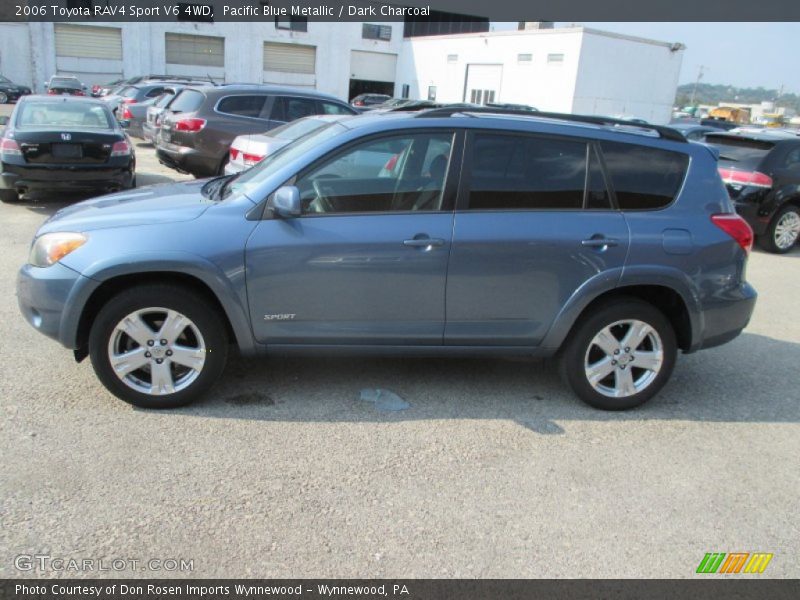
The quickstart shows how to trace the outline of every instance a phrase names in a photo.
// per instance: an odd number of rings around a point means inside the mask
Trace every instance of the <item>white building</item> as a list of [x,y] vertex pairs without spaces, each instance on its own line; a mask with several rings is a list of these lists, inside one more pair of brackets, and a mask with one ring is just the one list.
[[216,81],[276,83],[313,88],[347,100],[366,90],[403,97],[435,99],[440,102],[496,102],[528,104],[548,111],[640,117],[659,124],[670,120],[684,46],[581,28],[539,29],[403,38],[403,22],[341,23],[270,20],[243,22],[158,22],[69,24],[61,23],[0,23],[0,72],[15,81],[43,92],[43,83],[54,74],[75,74],[87,85],[148,73],[175,75],[212,76]]
[[397,73],[398,91],[402,92],[404,84],[409,86],[409,97],[434,98],[440,102],[495,102],[528,104],[545,111],[639,117],[654,123],[667,123],[670,119],[680,71],[684,46],[578,27],[572,28],[538,29],[405,39],[400,50]]

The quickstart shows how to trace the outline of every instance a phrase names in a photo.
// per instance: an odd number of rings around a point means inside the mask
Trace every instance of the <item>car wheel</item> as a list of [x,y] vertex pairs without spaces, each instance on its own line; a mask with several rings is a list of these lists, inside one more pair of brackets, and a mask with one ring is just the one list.
[[625,410],[641,405],[655,395],[669,379],[676,360],[677,346],[675,333],[668,319],[652,305],[634,298],[616,298],[612,301],[601,304],[581,318],[562,349],[559,366],[562,377],[579,398],[593,407],[604,410]]
[[15,202],[19,200],[19,195],[16,190],[12,189],[0,189],[0,201],[6,203]]
[[8,101],[8,95],[4,92],[0,91],[0,104],[6,104]]
[[773,218],[764,235],[759,236],[759,242],[762,247],[769,252],[781,254],[788,253],[794,246],[800,237],[800,208],[793,206],[786,206],[777,213]]
[[89,339],[89,353],[95,373],[106,388],[120,399],[141,408],[173,408],[191,403],[209,389],[222,374],[227,359],[228,339],[218,313],[207,303],[185,288],[167,285],[146,285],[127,290],[109,301],[99,312],[91,328]]

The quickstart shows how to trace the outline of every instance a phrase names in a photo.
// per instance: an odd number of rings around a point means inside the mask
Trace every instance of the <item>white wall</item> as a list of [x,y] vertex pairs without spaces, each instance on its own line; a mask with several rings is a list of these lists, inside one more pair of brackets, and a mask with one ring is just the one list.
[[30,65],[30,37],[27,24],[15,23],[0,23],[0,73],[20,85],[33,86],[33,75]]
[[577,113],[612,116],[623,115],[641,118],[656,124],[667,124],[671,117],[683,54],[683,49],[672,50],[671,44],[621,36],[587,29],[583,38],[574,101],[570,111]]
[[[464,98],[467,65],[503,64],[500,89],[494,98],[496,102],[522,103],[532,105],[542,110],[567,112],[571,110],[581,46],[581,29],[569,29],[496,33],[416,38],[404,41],[398,65],[395,95],[400,97],[403,83],[410,85],[410,97],[414,99],[427,99],[428,86],[436,85],[438,102],[456,102],[469,101],[469,94]],[[564,62],[556,65],[547,63],[548,54],[564,54]],[[519,63],[518,54],[532,54],[531,63]],[[455,53],[458,57],[457,62],[448,62],[447,56]]]

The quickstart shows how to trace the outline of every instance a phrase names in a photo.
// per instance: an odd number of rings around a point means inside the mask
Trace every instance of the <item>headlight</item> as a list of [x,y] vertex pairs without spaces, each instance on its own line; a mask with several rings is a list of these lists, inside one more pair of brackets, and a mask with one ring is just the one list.
[[88,239],[85,235],[78,233],[62,232],[56,233],[48,233],[41,236],[36,240],[31,249],[28,262],[33,266],[42,267],[48,267],[54,264],[84,244]]

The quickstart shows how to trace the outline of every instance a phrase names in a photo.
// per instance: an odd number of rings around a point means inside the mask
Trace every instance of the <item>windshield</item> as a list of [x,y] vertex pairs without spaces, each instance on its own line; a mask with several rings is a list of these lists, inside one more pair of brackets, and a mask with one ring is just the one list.
[[278,171],[298,158],[309,152],[319,145],[347,130],[342,125],[334,122],[325,124],[306,135],[287,145],[270,155],[253,167],[243,172],[228,182],[226,195],[233,192],[240,193],[247,195],[257,188],[268,178]]
[[113,129],[110,113],[103,106],[81,102],[33,102],[22,103],[16,122],[17,128],[34,127],[70,127],[98,129]]
[[711,134],[706,136],[706,142],[716,147],[720,153],[720,160],[732,162],[743,163],[743,166],[749,166],[756,167],[775,145],[771,142],[745,138],[737,138]]
[[0,75],[0,82],[5,83],[12,83],[11,80],[10,80],[4,76]]
[[312,117],[308,117],[292,122],[288,123],[265,133],[265,135],[279,139],[291,141],[295,140],[325,125],[326,122]]
[[164,108],[170,101],[175,95],[169,92],[166,92],[159,97],[154,104],[157,108]]
[[59,78],[53,78],[51,81],[51,86],[49,87],[56,88],[54,87],[63,88],[80,88],[81,86],[80,82],[75,79]]
[[178,94],[169,106],[170,110],[177,113],[180,112],[192,112],[198,109],[204,100],[204,95],[198,91],[190,89],[185,89],[178,93]]

